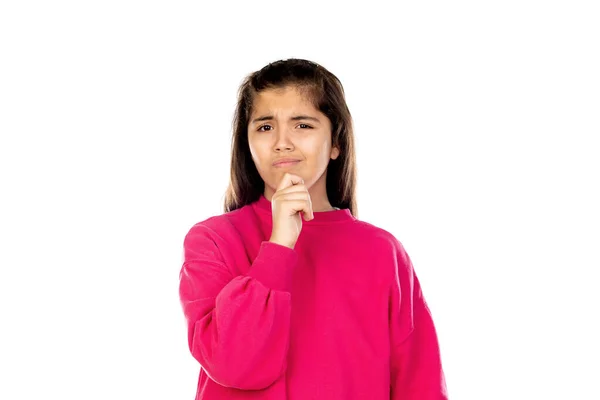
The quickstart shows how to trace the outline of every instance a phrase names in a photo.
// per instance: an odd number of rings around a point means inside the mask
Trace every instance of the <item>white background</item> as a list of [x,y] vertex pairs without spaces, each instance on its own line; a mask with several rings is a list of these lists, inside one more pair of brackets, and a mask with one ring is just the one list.
[[424,1],[392,6],[373,1],[356,4],[299,2],[210,3],[173,1],[33,2],[14,0],[0,5],[0,235],[0,399],[193,399],[200,365],[190,355],[177,291],[183,239],[192,224],[220,212],[228,179],[231,127],[237,88],[244,76],[275,60],[292,57],[307,58],[322,64],[342,80],[355,124],[359,174],[359,218],[389,230],[403,243],[413,261],[436,321],[451,398],[459,400],[526,399],[600,399],[599,376],[598,277],[600,241],[599,188],[600,78],[600,16],[592,1]]

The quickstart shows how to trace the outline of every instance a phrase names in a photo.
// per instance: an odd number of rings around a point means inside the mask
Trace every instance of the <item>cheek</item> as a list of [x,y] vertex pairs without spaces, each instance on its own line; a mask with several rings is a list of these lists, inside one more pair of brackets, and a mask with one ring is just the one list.
[[268,150],[266,146],[262,146],[258,143],[254,142],[255,143],[249,144],[250,153],[253,161],[257,169],[261,174],[267,171],[269,166],[270,158]]
[[252,146],[249,147],[251,156],[253,161],[256,162],[257,160],[257,156],[255,148]]
[[329,159],[330,150],[331,150],[329,145],[327,142],[323,142],[319,148],[318,154],[317,156],[321,163],[322,162],[327,162]]
[[257,146],[257,143],[254,141],[249,141],[249,148],[251,156],[254,162],[258,164],[260,162],[261,156],[260,146]]

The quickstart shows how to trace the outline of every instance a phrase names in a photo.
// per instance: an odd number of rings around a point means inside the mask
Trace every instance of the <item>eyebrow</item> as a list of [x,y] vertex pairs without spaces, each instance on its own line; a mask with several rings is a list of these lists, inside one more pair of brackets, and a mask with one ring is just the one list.
[[[309,116],[305,115],[298,115],[290,118],[290,121],[307,120],[311,120],[320,123],[320,120],[314,117]],[[252,120],[252,124],[254,124],[258,122],[269,120],[273,120],[275,118],[271,115],[267,115],[259,117],[258,117]]]

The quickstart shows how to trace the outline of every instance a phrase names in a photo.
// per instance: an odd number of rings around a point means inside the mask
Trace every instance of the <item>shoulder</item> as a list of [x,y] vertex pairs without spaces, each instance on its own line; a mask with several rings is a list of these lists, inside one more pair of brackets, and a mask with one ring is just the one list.
[[236,227],[234,220],[240,218],[247,210],[238,209],[233,211],[218,215],[211,216],[192,225],[187,231],[184,236],[183,243],[183,248],[184,260],[190,260],[203,257],[204,258],[209,257],[213,259],[225,260],[240,249],[243,245],[240,235]]
[[236,226],[250,218],[248,206],[238,209],[218,215],[211,216],[194,224],[190,227],[185,235],[185,241],[195,237],[209,238],[213,240],[226,239],[236,232]]
[[404,250],[401,241],[390,231],[381,227],[368,222],[358,220],[353,224],[353,228],[357,234],[359,234],[361,238],[366,240],[369,245],[375,246],[379,249],[385,249],[393,252],[401,250]]
[[376,263],[393,267],[394,272],[399,269],[408,270],[412,270],[412,263],[408,254],[402,242],[398,237],[388,230],[370,223],[363,221],[356,221],[355,228],[356,236],[361,242],[357,245],[365,246],[364,248],[368,249],[370,256]]

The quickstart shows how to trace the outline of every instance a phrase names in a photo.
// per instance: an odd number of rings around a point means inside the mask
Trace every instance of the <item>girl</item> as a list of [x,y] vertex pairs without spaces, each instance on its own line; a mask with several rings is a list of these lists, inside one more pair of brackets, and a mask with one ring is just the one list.
[[444,400],[447,396],[435,327],[408,254],[393,234],[357,218],[355,150],[351,115],[346,104],[343,87],[337,77],[318,64],[300,58],[277,61],[248,76],[242,84],[234,117],[230,181],[225,200],[224,213],[193,225],[185,237],[179,293],[188,328],[188,348],[201,367],[195,399],[334,400]]

